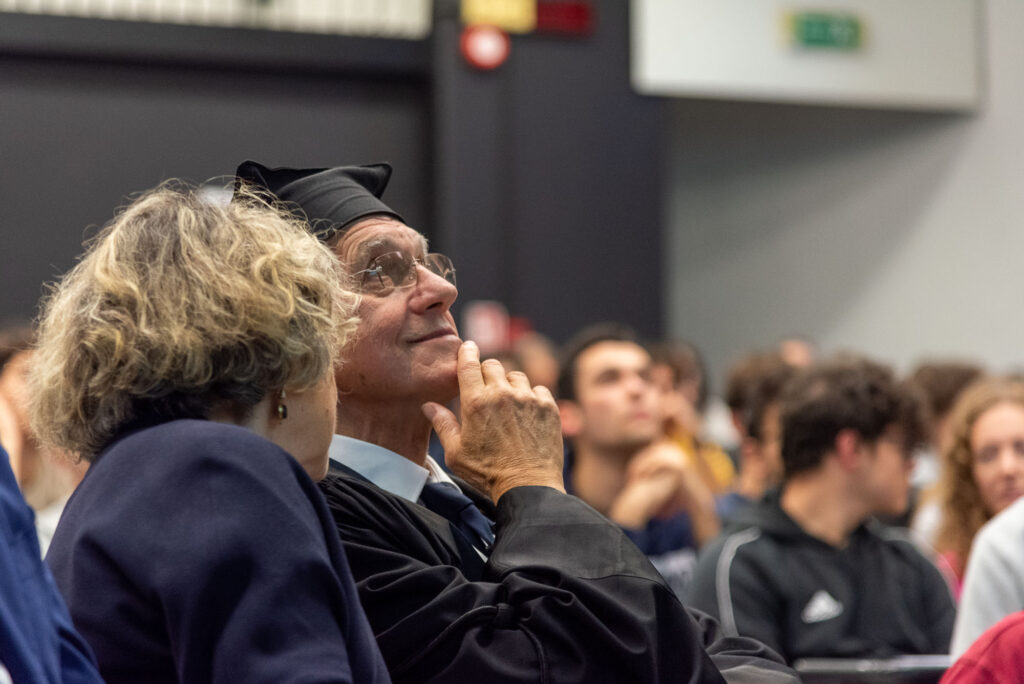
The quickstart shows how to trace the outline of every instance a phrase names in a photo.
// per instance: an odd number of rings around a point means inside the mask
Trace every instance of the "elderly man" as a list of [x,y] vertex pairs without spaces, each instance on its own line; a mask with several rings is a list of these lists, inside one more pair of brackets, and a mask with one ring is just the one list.
[[[681,681],[718,682],[724,670],[736,681],[793,681],[772,653],[753,641],[713,641],[715,624],[704,616],[696,623],[640,551],[616,527],[579,500],[564,493],[558,409],[548,390],[531,387],[522,373],[506,373],[498,361],[480,362],[476,345],[460,341],[450,309],[457,295],[453,264],[443,255],[427,253],[425,239],[379,199],[391,174],[387,164],[326,169],[270,169],[249,161],[239,166],[238,177],[260,185],[307,216],[314,231],[332,246],[362,297],[360,330],[337,369],[339,400],[332,470],[321,486],[334,515],[366,612],[395,682]],[[454,481],[426,454],[431,427],[439,433],[450,468],[466,479]],[[461,400],[461,422],[442,405],[458,395]]]

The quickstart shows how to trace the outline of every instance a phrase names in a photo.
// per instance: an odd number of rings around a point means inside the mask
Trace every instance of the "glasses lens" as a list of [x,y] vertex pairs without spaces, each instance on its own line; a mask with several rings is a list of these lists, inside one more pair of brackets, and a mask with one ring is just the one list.
[[420,262],[426,269],[455,285],[455,270],[450,259],[445,255],[434,253],[425,255],[423,259],[414,259],[399,251],[379,255],[370,262],[369,267],[356,273],[360,291],[364,293],[384,296],[396,289],[414,285],[418,279],[415,265]]
[[454,286],[456,283],[455,270],[451,259],[445,255],[438,253],[431,253],[424,257],[423,263],[426,268],[433,273],[443,278]]
[[396,288],[405,286],[410,278],[415,282],[415,272],[411,267],[413,263],[412,259],[397,251],[380,255],[371,261],[369,267],[358,274],[361,291],[365,293],[378,294],[386,294]]

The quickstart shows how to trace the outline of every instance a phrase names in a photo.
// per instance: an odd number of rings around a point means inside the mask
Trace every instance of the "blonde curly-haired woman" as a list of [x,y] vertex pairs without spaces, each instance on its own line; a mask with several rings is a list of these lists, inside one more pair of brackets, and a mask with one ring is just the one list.
[[332,367],[340,344],[353,331],[355,297],[340,288],[337,260],[296,222],[252,198],[217,207],[189,189],[164,186],[139,197],[100,233],[78,265],[57,285],[45,303],[32,377],[32,421],[41,438],[92,463],[65,509],[47,558],[77,627],[92,646],[107,682],[383,682],[389,679],[360,605],[330,516],[313,481],[324,476],[335,419],[336,392]]

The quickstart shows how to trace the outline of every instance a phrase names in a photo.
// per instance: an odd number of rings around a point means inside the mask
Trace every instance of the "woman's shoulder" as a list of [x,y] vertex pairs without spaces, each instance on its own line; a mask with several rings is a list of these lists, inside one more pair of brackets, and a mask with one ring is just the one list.
[[[232,464],[247,469],[256,467],[263,468],[275,463],[298,466],[280,446],[247,429],[239,426],[207,420],[181,419],[147,427],[127,434],[110,445],[98,460],[103,461],[131,461],[134,466],[152,471],[171,469],[179,471],[190,463],[221,463],[227,466]],[[141,456],[147,459],[145,463],[138,462]]]
[[[241,427],[198,420],[180,420],[138,430],[113,443],[91,466],[65,509],[65,517],[71,511],[75,526],[122,536],[131,535],[126,519],[165,520],[165,525],[185,529],[199,521],[208,526],[240,516],[258,517],[283,507],[302,511],[301,516],[307,516],[310,500],[317,497],[313,483],[295,460],[273,443]],[[133,531],[145,539],[153,533],[146,523]]]
[[152,510],[161,506],[197,505],[205,501],[233,501],[237,507],[269,497],[292,499],[312,498],[313,484],[297,462],[276,444],[242,427],[202,420],[177,420],[138,430],[116,441],[93,462],[70,503],[95,507],[109,508],[108,496],[115,495],[120,506]]
[[168,442],[172,445],[185,446],[210,439],[233,439],[246,441],[250,440],[266,442],[268,441],[251,431],[239,426],[221,422],[199,419],[179,419],[142,427],[125,433],[108,446],[108,450],[122,449],[140,442]]

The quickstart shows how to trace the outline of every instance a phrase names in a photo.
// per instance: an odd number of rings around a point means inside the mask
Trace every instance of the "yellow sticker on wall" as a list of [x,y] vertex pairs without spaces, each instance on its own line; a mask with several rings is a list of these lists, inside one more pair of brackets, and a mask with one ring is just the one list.
[[488,24],[509,32],[518,33],[525,33],[533,31],[536,25],[536,0],[461,0],[461,16],[463,23],[468,25],[479,24]]

